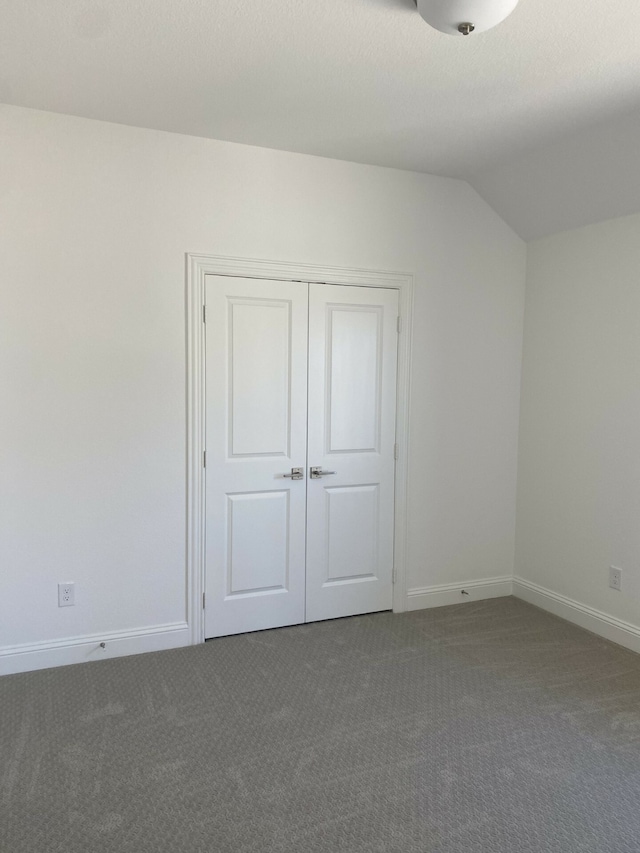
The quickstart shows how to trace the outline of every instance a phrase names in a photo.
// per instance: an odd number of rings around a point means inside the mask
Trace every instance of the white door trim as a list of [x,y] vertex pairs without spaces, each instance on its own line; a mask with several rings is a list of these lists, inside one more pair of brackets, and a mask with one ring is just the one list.
[[198,254],[187,254],[186,259],[187,453],[186,581],[187,585],[187,614],[191,643],[196,644],[204,641],[204,618],[203,607],[205,551],[205,479],[203,466],[205,446],[205,341],[203,315],[205,276],[209,274],[317,283],[393,288],[399,290],[399,310],[401,321],[398,352],[397,411],[396,433],[399,450],[395,476],[395,518],[393,611],[400,612],[406,610],[407,499],[409,443],[411,342],[413,301],[413,274],[382,271]]

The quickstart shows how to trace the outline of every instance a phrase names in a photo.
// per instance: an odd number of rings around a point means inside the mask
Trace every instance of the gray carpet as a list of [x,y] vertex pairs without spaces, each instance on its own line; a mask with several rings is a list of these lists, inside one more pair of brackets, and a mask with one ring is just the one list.
[[638,853],[640,849],[640,658],[513,598],[393,616],[386,613],[215,640],[202,646],[0,678],[0,849],[5,853],[334,853],[341,851],[375,853]]

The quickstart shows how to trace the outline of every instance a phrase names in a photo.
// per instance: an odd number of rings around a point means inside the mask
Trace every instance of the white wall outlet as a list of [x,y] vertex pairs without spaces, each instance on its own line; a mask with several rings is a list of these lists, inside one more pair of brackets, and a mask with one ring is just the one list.
[[75,584],[70,582],[66,583],[62,583],[58,584],[58,607],[73,606],[75,603]]
[[622,570],[614,566],[610,566],[609,573],[609,587],[616,590],[621,591],[621,580]]

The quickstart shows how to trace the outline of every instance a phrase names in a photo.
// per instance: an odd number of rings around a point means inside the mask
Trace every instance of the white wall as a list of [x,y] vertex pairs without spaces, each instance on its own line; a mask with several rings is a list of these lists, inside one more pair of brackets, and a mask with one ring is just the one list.
[[[514,547],[516,466],[525,246],[465,182],[110,124],[5,106],[0,108],[0,376],[1,380],[0,575],[0,646],[67,643],[66,638],[128,636],[151,626],[180,625],[185,617],[185,252],[194,252],[414,272],[416,277],[409,503],[409,589],[512,574]],[[56,583],[75,580],[77,603],[74,608],[57,608]],[[157,643],[184,642],[179,631]],[[120,652],[141,647],[120,645]]]
[[[634,647],[627,626],[620,626],[627,634],[608,630],[619,620],[640,627],[640,215],[608,221],[541,240],[528,245],[528,262],[520,442],[516,574],[553,594],[545,604],[593,629]],[[608,589],[609,565],[623,568],[622,592]],[[544,597],[530,599],[545,605]],[[572,613],[572,601],[580,606]]]

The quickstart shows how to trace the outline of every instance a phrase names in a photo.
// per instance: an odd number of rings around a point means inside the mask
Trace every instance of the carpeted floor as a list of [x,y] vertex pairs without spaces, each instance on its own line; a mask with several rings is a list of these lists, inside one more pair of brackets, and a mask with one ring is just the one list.
[[215,640],[202,646],[0,678],[0,850],[8,853],[356,853],[640,853],[640,658],[524,603],[510,598],[400,615],[379,614]]

